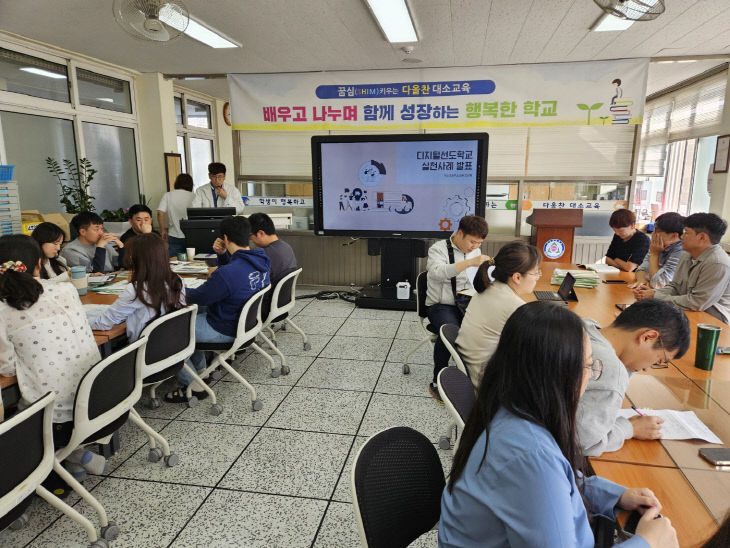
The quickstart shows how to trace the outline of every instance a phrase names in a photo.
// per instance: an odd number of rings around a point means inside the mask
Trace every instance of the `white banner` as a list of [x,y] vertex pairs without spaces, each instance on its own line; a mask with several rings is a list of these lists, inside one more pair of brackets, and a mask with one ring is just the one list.
[[605,125],[638,124],[642,122],[649,59],[633,59],[591,62],[527,64],[523,65],[331,72],[263,74],[228,74],[234,130],[333,130],[337,129],[386,130],[536,126]]

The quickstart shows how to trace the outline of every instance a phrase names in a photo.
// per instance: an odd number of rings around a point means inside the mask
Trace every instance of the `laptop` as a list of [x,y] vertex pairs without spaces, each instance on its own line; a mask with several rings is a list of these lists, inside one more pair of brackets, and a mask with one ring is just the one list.
[[538,300],[547,301],[577,302],[578,300],[574,290],[575,278],[570,273],[566,273],[565,277],[557,292],[549,291],[535,291],[534,294]]

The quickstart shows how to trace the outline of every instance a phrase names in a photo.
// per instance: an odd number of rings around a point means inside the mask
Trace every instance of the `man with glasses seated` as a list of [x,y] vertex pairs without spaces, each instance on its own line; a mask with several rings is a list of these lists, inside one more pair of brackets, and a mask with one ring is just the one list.
[[673,279],[665,287],[658,289],[639,287],[634,290],[634,297],[638,300],[653,298],[672,303],[686,310],[704,311],[725,323],[730,323],[730,259],[719,243],[727,229],[727,222],[715,214],[709,213],[695,213],[686,218],[684,231],[682,237],[682,247],[685,251],[679,261]]
[[610,326],[602,329],[593,320],[584,320],[586,332],[591,341],[594,361],[592,375],[585,392],[580,399],[576,418],[580,444],[585,456],[595,456],[620,449],[627,438],[647,440],[660,438],[662,418],[637,415],[629,419],[617,416],[625,395],[631,374],[654,366],[667,367],[671,359],[683,356],[689,347],[690,337],[689,323],[684,313],[674,305],[654,299],[648,299],[627,307]]

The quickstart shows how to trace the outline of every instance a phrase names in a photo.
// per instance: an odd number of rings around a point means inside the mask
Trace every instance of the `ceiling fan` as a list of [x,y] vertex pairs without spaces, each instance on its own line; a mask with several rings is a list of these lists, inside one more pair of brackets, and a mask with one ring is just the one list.
[[646,21],[655,19],[665,11],[664,0],[593,0],[606,14],[611,15],[620,19],[635,21]]
[[190,19],[188,10],[182,0],[114,0],[112,9],[116,21],[124,30],[135,38],[157,42],[168,42],[180,36],[186,29]]

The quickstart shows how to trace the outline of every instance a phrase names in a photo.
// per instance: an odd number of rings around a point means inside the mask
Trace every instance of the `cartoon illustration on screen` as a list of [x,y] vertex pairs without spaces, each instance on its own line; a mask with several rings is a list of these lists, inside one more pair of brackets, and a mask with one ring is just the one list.
[[378,162],[374,160],[367,161],[359,169],[358,176],[360,181],[364,186],[371,187],[376,186],[382,178],[382,176],[386,174],[386,169],[383,163]]
[[452,229],[452,227],[457,226],[460,219],[465,216],[471,214],[475,211],[474,205],[474,190],[469,188],[465,188],[460,193],[449,196],[443,203],[441,209],[442,218],[438,221],[440,230],[447,231]]

